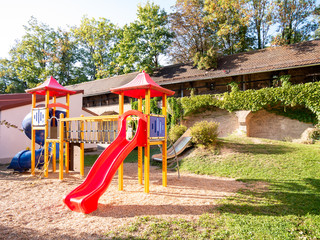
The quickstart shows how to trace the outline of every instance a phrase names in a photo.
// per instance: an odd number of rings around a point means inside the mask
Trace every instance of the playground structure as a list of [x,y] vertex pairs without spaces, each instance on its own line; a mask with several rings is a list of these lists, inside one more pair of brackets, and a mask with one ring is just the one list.
[[[118,182],[119,190],[123,190],[123,162],[126,157],[134,148],[138,147],[138,178],[139,184],[143,184],[143,146],[144,148],[144,192],[149,194],[150,148],[151,145],[162,145],[162,185],[167,187],[167,122],[166,118],[167,112],[166,97],[174,94],[174,92],[164,88],[155,83],[148,74],[143,71],[135,79],[121,87],[110,90],[119,95],[119,115],[91,117],[83,117],[69,118],[69,103],[70,95],[76,93],[63,87],[52,77],[41,85],[35,88],[26,91],[33,94],[32,109],[32,117],[31,172],[34,176],[35,164],[35,141],[36,131],[40,130],[44,131],[44,176],[48,178],[49,154],[49,144],[52,144],[53,149],[52,154],[52,171],[56,172],[56,162],[55,149],[59,143],[59,180],[63,179],[64,165],[66,174],[69,170],[69,143],[80,143],[80,175],[84,176],[84,143],[111,143],[101,154],[93,165],[84,182],[65,197],[63,202],[72,210],[85,213],[89,213],[96,210],[99,198],[105,192],[111,181],[116,171],[118,170]],[[162,115],[158,115],[150,114],[150,101],[152,97],[162,97]],[[138,110],[130,110],[124,114],[124,96],[126,96],[138,99]],[[130,140],[126,138],[127,119],[138,121],[136,135]],[[45,108],[36,108],[36,94],[45,95]],[[53,114],[53,117],[49,118],[49,109],[55,112],[57,107],[63,108],[66,112],[57,117]],[[66,104],[59,103],[55,102],[57,97],[66,96]],[[143,111],[143,99],[145,99],[144,112]],[[50,97],[54,101],[50,104]]]
[[[32,115],[31,142],[31,174],[35,176],[36,148],[35,150],[36,138],[36,131],[44,132],[44,176],[48,178],[49,156],[49,146],[51,143],[52,149],[52,169],[54,173],[56,170],[56,152],[57,144],[59,144],[59,178],[62,179],[63,165],[63,146],[65,143],[66,155],[65,153],[66,165],[66,173],[69,169],[68,165],[69,161],[68,151],[69,147],[69,142],[63,141],[63,132],[61,131],[62,127],[59,118],[63,118],[64,113],[60,113],[60,117],[56,117],[56,107],[63,108],[65,111],[65,115],[68,119],[69,115],[70,95],[77,92],[69,90],[61,86],[52,76],[42,84],[32,89],[25,90],[32,95]],[[36,108],[36,95],[45,95],[45,106],[40,108]],[[57,97],[62,97],[66,96],[66,104],[57,103]],[[50,119],[49,112],[51,108],[52,116]],[[52,99],[52,103],[50,103],[50,96]],[[59,128],[59,134],[57,131]]]
[[[138,178],[139,184],[143,183],[142,175],[143,171],[142,160],[142,147],[144,147],[144,192],[149,193],[150,150],[150,145],[162,145],[163,152],[162,171],[162,185],[167,187],[167,165],[166,158],[167,150],[166,99],[167,95],[174,95],[173,91],[161,87],[152,80],[148,74],[141,72],[135,79],[121,87],[110,90],[114,93],[119,94],[119,133],[117,137],[101,154],[93,165],[84,182],[64,197],[64,203],[73,211],[82,212],[87,214],[97,209],[99,198],[107,189],[116,171],[118,170],[118,184],[119,190],[123,190],[123,162],[126,157],[134,148],[138,147]],[[135,136],[130,141],[126,136],[126,131],[127,119],[131,116],[135,116],[138,118],[130,118],[139,120]],[[159,97],[162,96],[162,115],[154,115],[150,114],[150,103],[151,97]],[[124,96],[126,96],[138,99],[138,110],[130,110],[124,113]],[[84,137],[84,126],[80,124],[80,137]],[[142,113],[143,103],[142,99],[145,99],[144,113]],[[68,119],[71,120],[80,120],[78,119]]]
[[[70,143],[80,143],[81,154],[80,157],[80,175],[84,177],[84,143],[110,143],[116,138],[117,130],[117,124],[118,116],[91,117],[69,118],[70,95],[77,93],[67,89],[62,86],[52,77],[36,88],[25,90],[32,95],[32,105],[31,116],[26,117],[32,123],[27,127],[31,128],[31,133],[25,133],[31,137],[31,151],[24,150],[17,154],[11,163],[13,169],[26,169],[31,168],[31,174],[35,176],[35,169],[41,160],[40,166],[44,165],[44,177],[48,177],[50,153],[52,164],[52,171],[56,172],[56,160],[59,159],[59,179],[63,180],[63,169],[67,174],[70,170],[69,161],[69,149]],[[45,95],[45,100],[44,107],[36,107],[36,95]],[[57,97],[66,97],[65,104],[57,103]],[[44,147],[36,150],[36,143]],[[20,160],[23,160],[23,166],[26,168],[21,168]],[[63,111],[56,110],[61,107]]]

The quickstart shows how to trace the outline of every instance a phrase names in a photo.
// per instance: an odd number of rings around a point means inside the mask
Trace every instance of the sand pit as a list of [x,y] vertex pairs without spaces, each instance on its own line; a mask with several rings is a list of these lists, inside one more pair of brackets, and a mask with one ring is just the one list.
[[168,187],[162,187],[161,169],[154,167],[150,167],[150,194],[143,193],[144,187],[138,184],[137,164],[127,162],[124,166],[124,191],[118,191],[117,175],[112,181],[108,189],[100,199],[97,211],[87,215],[70,211],[62,202],[63,196],[80,184],[84,180],[76,173],[65,174],[64,181],[58,181],[58,173],[49,173],[49,178],[39,180],[27,173],[21,174],[14,174],[3,165],[0,166],[0,239],[99,239],[104,238],[104,233],[108,232],[141,216],[176,217],[180,218],[193,219],[214,207],[216,200],[233,194],[238,190],[245,187],[244,183],[239,182],[232,179],[183,173],[178,180],[176,172],[168,172]]

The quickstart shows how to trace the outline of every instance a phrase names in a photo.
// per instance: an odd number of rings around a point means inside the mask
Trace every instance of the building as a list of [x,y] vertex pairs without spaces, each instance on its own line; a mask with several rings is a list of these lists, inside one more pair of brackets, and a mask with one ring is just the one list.
[[[191,64],[179,64],[163,67],[156,71],[151,76],[153,80],[161,86],[175,91],[175,97],[189,96],[192,88],[196,94],[209,94],[222,93],[228,91],[228,84],[232,82],[237,82],[241,90],[252,89],[258,89],[272,86],[275,79],[282,75],[291,75],[291,83],[295,84],[316,81],[320,81],[320,40],[314,40],[296,44],[278,47],[274,47],[243,53],[220,57],[218,60],[218,65],[217,69],[205,70],[199,70]],[[84,90],[83,106],[99,115],[105,112],[113,111],[118,112],[118,96],[110,92],[110,89],[124,85],[133,79],[139,73],[135,72],[129,74],[111,77],[69,86],[67,88],[73,90]],[[126,98],[126,103],[125,110],[130,109],[130,99]]]

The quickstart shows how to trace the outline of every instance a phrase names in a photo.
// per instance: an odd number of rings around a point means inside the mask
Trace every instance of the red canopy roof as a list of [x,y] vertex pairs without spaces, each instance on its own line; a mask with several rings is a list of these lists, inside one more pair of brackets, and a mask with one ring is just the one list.
[[56,96],[58,97],[67,95],[68,93],[71,94],[71,95],[76,93],[76,91],[69,90],[64,87],[61,85],[51,76],[50,78],[40,85],[34,88],[25,90],[28,93],[35,93],[41,95],[46,95],[46,91],[49,91],[49,95],[52,96]]
[[125,96],[136,98],[141,98],[139,97],[145,98],[145,94],[147,89],[151,89],[151,97],[156,97],[163,96],[163,94],[169,95],[170,96],[174,94],[175,92],[160,86],[152,80],[150,76],[144,71],[143,72],[137,75],[133,80],[126,84],[120,87],[110,89],[111,92],[116,94],[120,94],[123,92]]

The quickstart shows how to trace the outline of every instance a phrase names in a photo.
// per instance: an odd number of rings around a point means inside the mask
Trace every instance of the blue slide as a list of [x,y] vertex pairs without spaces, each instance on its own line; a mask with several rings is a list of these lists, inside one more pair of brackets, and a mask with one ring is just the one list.
[[[13,171],[23,172],[28,171],[31,167],[31,151],[29,150],[24,150],[19,152],[15,155],[11,161],[10,165],[6,168],[11,169],[15,170]],[[42,148],[44,144],[44,130],[37,130],[36,133],[36,138],[35,142],[41,146],[41,148],[35,151],[35,166],[39,168],[41,168],[44,164],[44,148]],[[31,139],[32,123],[32,117],[31,113],[28,113],[22,122],[22,127],[24,131],[24,132],[29,139]],[[55,115],[58,119],[61,112],[65,115],[65,112],[56,110]],[[49,115],[51,118],[52,114],[52,110],[49,111]],[[56,151],[59,152],[59,147],[57,143],[57,146]],[[50,147],[49,150],[50,152]]]

